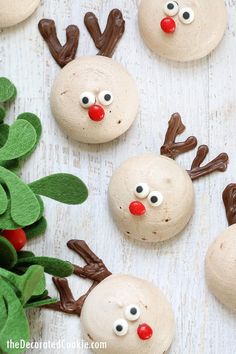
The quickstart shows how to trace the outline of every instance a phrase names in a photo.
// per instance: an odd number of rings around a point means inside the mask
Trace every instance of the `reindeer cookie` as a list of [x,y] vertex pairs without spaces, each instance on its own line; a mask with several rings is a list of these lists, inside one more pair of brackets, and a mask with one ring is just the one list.
[[227,25],[227,14],[224,0],[179,0],[175,1],[161,0],[142,0],[139,11],[139,25],[142,37],[150,49],[160,56],[173,60],[184,62],[199,59],[206,56],[217,47],[223,36]]
[[175,323],[173,313],[170,305],[161,291],[152,284],[147,281],[124,274],[112,275],[105,266],[102,260],[100,259],[92,252],[84,241],[76,240],[72,240],[68,242],[68,247],[73,250],[84,259],[87,265],[84,267],[75,266],[75,274],[82,278],[93,280],[93,284],[86,294],[75,300],[69,287],[67,279],[54,278],[54,282],[60,294],[60,300],[58,303],[45,306],[54,310],[76,315],[81,316],[81,321],[84,332],[85,338],[89,343],[94,342],[104,342],[108,345],[106,349],[93,349],[93,353],[119,354],[132,354],[136,353],[149,354],[163,354],[171,346],[175,331]]
[[53,115],[61,126],[70,137],[80,142],[95,144],[108,142],[118,137],[128,130],[136,117],[139,103],[137,90],[135,82],[125,68],[111,58],[116,47],[125,30],[125,23],[122,14],[119,10],[115,9],[110,13],[105,31],[102,33],[96,17],[92,12],[85,15],[85,24],[92,37],[99,52],[97,56],[87,57],[83,57],[74,61],[78,45],[79,29],[75,26],[69,26],[66,31],[67,33],[67,43],[62,47],[57,37],[54,20],[41,20],[39,24],[39,29],[57,63],[63,68],[55,80],[51,94],[51,107]]
[[209,288],[219,301],[232,310],[236,311],[236,234],[236,184],[229,184],[223,192],[223,199],[225,206],[229,227],[223,232],[220,235],[209,248],[206,256],[205,265],[205,269],[206,277]]
[[147,242],[157,242],[166,240],[173,237],[183,230],[189,221],[194,211],[194,193],[192,181],[215,171],[226,171],[228,160],[228,155],[223,153],[206,165],[202,167],[201,166],[208,152],[208,147],[205,145],[200,146],[192,165],[191,170],[186,171],[173,160],[180,154],[195,148],[197,145],[197,139],[191,136],[184,142],[175,142],[176,136],[184,132],[185,128],[182,122],[180,115],[176,113],[171,116],[164,144],[161,149],[161,156],[157,155],[145,155],[130,158],[119,167],[112,176],[109,187],[109,202],[111,211],[118,226],[126,235],[134,239]]
[[0,28],[3,28],[13,26],[23,21],[32,15],[35,10],[39,6],[40,0],[0,0]]

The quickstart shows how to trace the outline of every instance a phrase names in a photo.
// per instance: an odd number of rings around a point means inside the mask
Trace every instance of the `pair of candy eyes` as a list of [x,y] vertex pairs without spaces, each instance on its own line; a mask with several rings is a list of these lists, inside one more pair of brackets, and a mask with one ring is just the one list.
[[156,207],[160,206],[162,204],[163,200],[163,196],[161,192],[157,191],[150,191],[150,187],[145,183],[140,183],[136,186],[135,190],[135,194],[138,198],[143,199],[147,198],[148,196],[148,201],[151,206]]
[[138,320],[140,317],[141,313],[140,308],[136,305],[128,305],[125,310],[125,314],[126,320],[124,319],[119,319],[115,321],[113,325],[113,329],[114,333],[118,336],[124,336],[127,334],[129,327],[127,320],[129,320],[128,321],[134,322]]
[[[80,95],[80,103],[83,108],[89,108],[95,104],[96,102],[96,96],[91,92],[86,92],[88,91],[84,92]],[[103,91],[101,91],[98,95],[98,99],[101,105],[108,106],[113,102],[113,96],[112,92],[105,90]]]
[[177,15],[179,12],[179,17],[180,21],[184,24],[190,24],[193,22],[194,18],[194,12],[191,8],[187,7],[180,9],[178,3],[175,1],[168,1],[164,6],[164,11],[166,15],[171,16],[171,17]]

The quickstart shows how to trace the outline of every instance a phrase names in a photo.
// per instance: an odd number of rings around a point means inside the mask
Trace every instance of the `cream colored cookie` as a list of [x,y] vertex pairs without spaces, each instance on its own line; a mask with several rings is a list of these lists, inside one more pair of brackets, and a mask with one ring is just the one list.
[[[171,159],[163,156],[153,155],[145,155],[127,159],[114,173],[111,180],[109,188],[109,202],[112,213],[118,226],[124,233],[130,237],[141,241],[150,242],[157,242],[166,240],[173,237],[183,230],[189,221],[194,211],[194,197],[193,184],[187,172]],[[141,193],[136,192],[142,189]]]
[[40,0],[0,0],[0,28],[3,28],[13,26],[23,21],[32,15],[35,10],[39,6]]
[[94,342],[107,342],[107,349],[93,349],[93,353],[120,354],[163,354],[171,346],[175,331],[175,323],[173,313],[170,305],[161,291],[148,282],[128,275],[112,275],[103,281],[93,289],[87,298],[84,304],[81,315],[82,325],[86,339],[89,343]]
[[128,130],[133,122],[137,114],[139,102],[136,85],[130,74],[118,63],[109,58],[101,56],[95,56],[91,57],[83,57],[73,61],[64,67],[55,80],[52,90],[51,97],[51,108],[54,116],[60,125],[70,137],[80,142],[95,144],[108,142],[118,137]]
[[210,247],[207,253],[205,264],[206,279],[210,289],[219,301],[229,308],[236,311],[236,223],[225,230],[216,240]]
[[175,1],[161,0],[142,0],[139,11],[139,25],[142,37],[150,49],[160,56],[173,60],[180,61],[189,61],[199,59],[206,56],[217,47],[223,36],[227,25],[227,14],[224,0],[179,0]]

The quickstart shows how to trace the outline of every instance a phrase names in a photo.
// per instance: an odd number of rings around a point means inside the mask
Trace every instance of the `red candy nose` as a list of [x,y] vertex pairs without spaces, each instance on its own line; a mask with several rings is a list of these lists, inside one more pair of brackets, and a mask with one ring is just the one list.
[[137,331],[138,335],[141,340],[148,340],[152,337],[153,333],[153,331],[151,327],[149,325],[145,324],[141,324],[138,328]]
[[144,205],[140,202],[139,201],[135,201],[130,204],[129,209],[131,213],[132,214],[136,216],[141,216],[145,214],[146,213],[146,209]]
[[105,116],[105,112],[103,108],[104,107],[102,107],[98,105],[94,105],[90,107],[88,112],[90,119],[97,122],[103,120]]
[[169,17],[165,17],[161,22],[160,24],[162,29],[165,33],[174,33],[176,29],[176,24],[173,18]]

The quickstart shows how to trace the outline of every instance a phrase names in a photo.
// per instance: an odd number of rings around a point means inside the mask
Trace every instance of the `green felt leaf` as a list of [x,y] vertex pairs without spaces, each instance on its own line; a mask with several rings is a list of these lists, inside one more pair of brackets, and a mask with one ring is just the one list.
[[42,195],[66,204],[81,204],[87,199],[88,195],[88,190],[86,186],[81,179],[73,175],[64,173],[60,173],[58,174],[54,174],[29,184],[30,187],[34,192],[36,194]]
[[16,118],[18,119],[22,119],[28,121],[34,128],[36,132],[37,136],[37,142],[38,142],[42,134],[42,125],[40,120],[39,117],[32,113],[26,112],[21,114]]
[[22,275],[18,275],[12,272],[6,270],[0,267],[0,276],[7,280],[9,282],[17,289],[19,294],[19,298],[23,305],[34,295],[38,295],[42,294],[45,290],[46,285],[45,280],[44,271],[42,267],[37,265],[32,265],[34,266],[29,267],[26,272]]
[[7,319],[7,311],[5,302],[3,297],[1,295],[0,298],[0,333],[1,331],[4,326]]
[[0,278],[0,295],[4,300],[6,304],[7,312],[7,318],[5,322],[3,327],[0,332],[0,349],[6,353],[17,354],[22,352],[22,349],[11,349],[7,348],[7,343],[10,339],[14,342],[19,342],[20,340],[29,341],[30,337],[29,324],[25,312],[21,303],[9,283],[2,278]]
[[20,119],[15,121],[10,127],[9,130],[8,138],[4,146],[0,150],[0,161],[6,161],[11,160],[22,157],[29,153],[34,147],[36,143],[37,137],[36,132],[34,128],[30,123],[25,120]]
[[38,219],[38,220],[41,219],[44,213],[44,208],[45,210],[44,205],[44,203],[42,199],[39,195],[36,195],[37,198],[40,206],[40,213]]
[[[10,208],[10,212],[12,220],[19,225],[23,227],[33,224],[38,218],[40,213],[40,206],[37,198],[30,188],[26,184],[22,182],[20,178],[10,171],[0,166],[0,179],[4,181],[9,191],[11,200]],[[1,226],[1,217],[0,219],[0,228]]]
[[0,79],[0,103],[3,103],[12,100],[16,97],[16,88],[11,82],[11,81],[6,78],[2,77]]
[[29,251],[21,251],[17,253],[18,259],[30,257],[34,257],[35,256],[33,252]]
[[35,237],[42,235],[46,230],[47,226],[47,222],[45,218],[43,217],[37,221],[33,224],[24,228],[24,230],[26,234],[28,240],[29,240]]
[[45,294],[46,288],[46,280],[44,272],[43,275],[38,282],[37,285],[34,290],[30,298],[34,297],[39,298],[37,297],[43,296],[44,292]]
[[21,228],[21,226],[14,222],[11,216],[11,204],[9,200],[8,205],[6,212],[4,214],[0,215],[0,229],[5,230],[14,230],[20,228]]
[[24,307],[27,309],[28,308],[34,308],[41,307],[47,305],[56,303],[59,300],[55,298],[47,298],[49,299],[40,300],[32,302],[28,302]]
[[3,187],[0,184],[0,215],[4,213],[7,209],[8,203],[8,199],[5,191]]
[[73,274],[74,270],[74,266],[69,262],[60,260],[60,259],[48,257],[28,257],[24,259],[19,259],[17,263],[17,266],[22,265],[40,265],[45,268],[44,269],[45,272],[54,276],[59,277],[67,277]]
[[4,107],[0,106],[0,122],[1,124],[4,120],[6,116],[6,111]]
[[16,174],[18,174],[20,170],[21,165],[20,167],[19,159],[15,159],[13,160],[0,162],[0,165],[5,168]]
[[15,249],[11,243],[5,238],[1,236],[0,237],[0,267],[3,267],[7,269],[14,267],[17,262],[17,254]]
[[7,124],[1,124],[0,127],[0,147],[4,146],[6,142],[8,137],[9,131],[10,126]]

